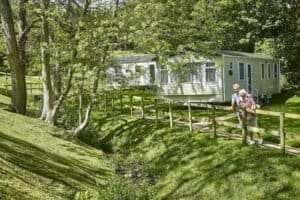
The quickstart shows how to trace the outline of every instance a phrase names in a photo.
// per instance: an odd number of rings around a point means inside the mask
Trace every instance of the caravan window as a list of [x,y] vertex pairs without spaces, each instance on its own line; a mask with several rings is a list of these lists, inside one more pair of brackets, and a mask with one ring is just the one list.
[[245,80],[245,64],[243,63],[239,63],[239,80]]
[[136,65],[135,68],[135,72],[137,73],[141,73],[142,71],[142,66],[138,65]]
[[168,82],[168,70],[166,66],[161,66],[160,73],[160,82],[163,84],[167,84]]
[[265,73],[264,64],[262,64],[261,67],[261,79],[264,79],[265,77]]
[[122,67],[118,65],[119,66],[115,66],[114,70],[115,68],[115,75],[117,76],[122,75]]
[[190,65],[190,72],[189,81],[193,83],[200,82],[201,80],[200,72],[201,68],[200,64],[194,64]]
[[268,79],[271,79],[271,64],[269,62],[268,67]]
[[277,78],[278,76],[278,66],[275,62],[274,67],[274,78]]
[[206,82],[212,82],[216,80],[216,72],[215,63],[211,62],[213,63],[206,63],[206,67],[205,71],[206,77]]
[[177,83],[181,82],[181,79],[182,77],[180,69],[174,69],[172,70],[171,71],[171,82],[173,82]]
[[216,69],[214,68],[206,68],[206,82],[212,82],[216,80],[216,77],[215,79],[216,75]]

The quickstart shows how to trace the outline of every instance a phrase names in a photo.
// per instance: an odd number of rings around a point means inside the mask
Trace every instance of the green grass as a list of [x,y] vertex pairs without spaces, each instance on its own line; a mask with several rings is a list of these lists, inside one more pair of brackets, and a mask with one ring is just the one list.
[[276,95],[273,96],[270,103],[267,105],[262,108],[264,109],[281,112],[287,112],[291,113],[300,114],[300,97],[296,95],[297,91],[293,90],[287,90],[289,91],[284,91],[280,94]]
[[129,159],[136,160],[142,163],[155,180],[154,189],[157,199],[186,199],[190,200],[207,199],[300,199],[300,158],[295,156],[283,156],[279,151],[261,148],[257,146],[242,146],[241,142],[222,138],[215,139],[211,139],[210,134],[205,134],[197,133],[189,134],[186,128],[180,128],[176,127],[171,130],[161,123],[157,128],[152,121],[126,117],[103,118],[101,113],[95,116],[95,123],[91,131],[81,136],[81,139],[97,147],[111,147],[113,152],[121,153],[125,159]]
[[[296,91],[294,90],[288,90],[290,91],[285,91],[279,95],[274,95],[269,105],[263,106],[263,109],[274,111],[283,112],[289,113],[300,114],[300,97],[296,95]],[[279,118],[277,117],[264,116],[262,115],[263,116],[259,116],[258,125],[263,128],[273,129],[278,130],[279,128]],[[300,119],[290,119],[286,118],[284,124],[285,122],[285,131],[287,132],[287,136],[290,133],[300,135]],[[288,145],[300,148],[300,139],[288,139],[287,142]]]
[[99,195],[99,191],[103,190],[107,185],[113,174],[113,165],[106,158],[102,151],[97,150],[77,141],[67,141],[70,137],[70,133],[60,129],[44,124],[40,120],[14,114],[2,109],[9,101],[8,97],[0,96],[0,120],[1,124],[0,129],[0,199],[56,199],[72,199],[88,192],[91,197],[95,197]]
[[[154,193],[155,199],[182,199],[186,200],[215,199],[300,199],[300,158],[296,156],[282,155],[279,151],[261,148],[257,146],[242,146],[241,142],[222,138],[210,139],[211,133],[204,134],[197,132],[190,134],[187,127],[183,128],[177,127],[169,129],[166,124],[159,124],[157,128],[153,121],[134,118],[126,116],[105,117],[101,112],[95,113],[89,130],[81,135],[80,139],[93,146],[111,153],[106,156],[112,159],[109,162],[102,152],[76,141],[70,141],[70,132],[43,124],[40,120],[14,114],[3,110],[9,102],[9,98],[0,95],[0,199],[90,199],[101,198],[102,191],[109,186],[113,176],[115,157],[119,156],[117,165],[133,167],[129,175],[137,177],[128,180],[140,197],[144,190],[140,187],[149,187]],[[110,197],[106,195],[106,199],[117,199],[121,182],[112,187]],[[210,112],[202,109],[193,110],[196,117],[210,117]],[[185,118],[186,108],[175,106],[174,113]],[[296,107],[298,100],[291,99],[289,107]],[[124,186],[123,192],[130,196],[135,195]],[[161,105],[160,110],[167,110],[167,105]],[[151,100],[146,100],[145,105],[151,104]],[[279,107],[280,103],[272,105]],[[137,164],[139,170],[135,169]]]

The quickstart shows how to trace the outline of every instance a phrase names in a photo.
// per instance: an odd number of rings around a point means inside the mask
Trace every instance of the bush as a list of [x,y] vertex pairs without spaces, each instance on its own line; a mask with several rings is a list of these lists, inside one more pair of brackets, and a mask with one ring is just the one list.
[[106,190],[101,195],[101,199],[106,200],[147,200],[154,199],[153,191],[146,186],[135,188],[137,187],[132,187],[122,180],[118,178],[114,178],[110,181],[110,184]]

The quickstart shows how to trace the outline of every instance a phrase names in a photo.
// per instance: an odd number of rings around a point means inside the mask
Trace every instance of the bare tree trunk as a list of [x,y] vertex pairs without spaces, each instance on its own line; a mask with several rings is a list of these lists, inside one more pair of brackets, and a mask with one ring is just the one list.
[[54,106],[53,109],[52,113],[53,123],[56,124],[57,116],[59,109],[62,103],[67,96],[71,88],[72,84],[72,82],[74,71],[72,68],[69,68],[68,75],[68,79],[66,85],[66,86],[63,92],[61,92],[59,97],[57,101],[56,101]]
[[25,73],[25,69],[22,65],[20,58],[19,48],[17,42],[16,35],[14,27],[13,14],[8,0],[0,0],[0,10],[1,18],[3,29],[4,36],[6,43],[8,55],[8,61],[10,65],[12,77],[11,76],[12,84],[12,99],[11,97],[13,111],[21,114],[25,114],[26,110],[26,92]]
[[74,132],[77,137],[88,125],[90,120],[90,115],[93,107],[96,101],[96,97],[99,83],[101,72],[101,67],[105,64],[107,56],[108,46],[105,46],[104,49],[104,53],[101,64],[103,65],[99,67],[98,67],[96,71],[95,77],[92,90],[91,98],[88,104],[85,112],[84,119],[75,130]]
[[[46,123],[56,124],[58,112],[61,105],[67,96],[71,88],[74,71],[73,66],[69,66],[67,80],[64,89],[63,88],[62,71],[61,73],[62,68],[58,60],[55,67],[53,77],[51,73],[50,60],[50,56],[48,50],[48,46],[50,42],[49,23],[46,14],[45,14],[48,9],[49,5],[49,0],[42,0],[42,43],[41,47],[42,63],[43,92],[43,108],[41,117]],[[76,60],[77,54],[77,47],[74,47],[72,54],[72,60]],[[70,34],[74,36],[69,39],[73,40],[75,36],[75,30]],[[88,7],[90,1],[86,1]],[[70,1],[68,1],[68,5],[70,6]],[[71,26],[71,31],[74,28]],[[87,11],[87,6],[86,8],[86,13]],[[71,9],[70,7],[67,9]]]
[[85,116],[84,120],[83,120],[75,130],[74,132],[77,137],[87,126],[89,122],[90,118],[90,112],[91,114],[93,104],[91,103],[89,103],[86,109]]
[[[57,97],[58,97],[54,104],[53,110],[52,112],[53,124],[55,124],[56,126],[57,121],[57,117],[59,110],[60,106],[67,96],[72,86],[73,75],[75,70],[71,65],[68,69],[67,82],[66,80],[64,91],[63,89],[62,84],[61,68],[56,69],[54,70],[58,70],[56,76],[54,76],[54,82],[58,82],[56,83]],[[72,52],[72,60],[75,60],[77,56],[77,50],[75,47]],[[61,65],[58,62],[59,66]],[[60,80],[57,80],[58,79]]]
[[85,78],[85,67],[83,67],[81,73],[81,79],[79,87],[79,108],[78,113],[79,121],[78,119],[79,123],[79,127],[82,122],[83,116],[83,98],[84,94]]
[[42,0],[41,7],[42,7],[41,22],[41,33],[42,37],[41,48],[42,73],[43,89],[43,106],[41,118],[46,122],[49,123],[54,123],[52,113],[54,105],[54,96],[51,79],[50,57],[49,50],[49,25],[46,13],[47,9],[48,11],[49,4],[49,0]]
[[27,60],[26,50],[27,36],[27,32],[29,28],[27,21],[27,18],[26,5],[28,2],[28,0],[20,0],[19,5],[19,38],[18,43],[20,56],[21,64],[25,71],[27,63]]
[[61,65],[58,59],[57,58],[54,70],[53,82],[53,86],[56,98],[57,97],[62,93],[62,74],[61,69],[62,71]]

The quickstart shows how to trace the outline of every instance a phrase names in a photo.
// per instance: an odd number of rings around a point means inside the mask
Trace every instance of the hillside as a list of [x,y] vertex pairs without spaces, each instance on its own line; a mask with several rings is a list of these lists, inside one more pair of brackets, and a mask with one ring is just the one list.
[[[253,146],[244,146],[238,141],[223,138],[211,139],[211,133],[194,132],[190,134],[186,127],[177,127],[170,129],[164,124],[160,124],[156,127],[153,121],[134,118],[122,115],[115,117],[105,116],[100,112],[93,115],[95,121],[87,132],[81,135],[79,138],[97,149],[90,147],[78,141],[71,141],[69,132],[50,126],[46,125],[39,120],[14,114],[4,110],[9,102],[8,98],[0,96],[0,199],[104,199],[117,200],[121,196],[125,199],[180,199],[185,200],[214,199],[296,199],[300,199],[300,157],[290,155],[282,155],[279,151]],[[113,168],[118,173],[123,183],[116,182]],[[103,193],[103,189],[110,187],[112,183],[114,188],[108,193]],[[129,184],[137,193],[128,190],[125,184]],[[106,156],[101,152],[99,148],[107,152]],[[139,198],[131,197],[139,194]]]
[[[71,134],[65,131],[43,124],[40,120],[13,114],[0,108],[0,199],[27,199],[31,200],[36,199],[74,199],[84,195],[98,196],[98,191],[102,190],[112,175],[112,166],[100,151],[77,142],[66,141],[64,138]],[[9,99],[1,96],[0,101],[0,107],[5,106]]]
[[[211,133],[207,134],[199,132],[189,133],[186,127],[176,127],[171,130],[167,126],[169,125],[160,124],[157,128],[152,121],[127,117],[103,118],[100,113],[96,117],[98,124],[92,129],[95,131],[81,137],[81,138],[92,145],[105,148],[107,150],[111,147],[111,152],[117,152],[123,156],[125,165],[130,160],[134,160],[139,163],[142,163],[146,177],[154,177],[154,187],[156,198],[161,199],[178,199],[187,200],[210,199],[251,199],[255,200],[260,199],[300,199],[300,157],[288,155],[283,155],[278,151],[257,146],[243,146],[240,141],[233,140],[222,138],[214,139],[210,138]],[[128,169],[128,173],[134,176],[136,171],[131,172]]]

